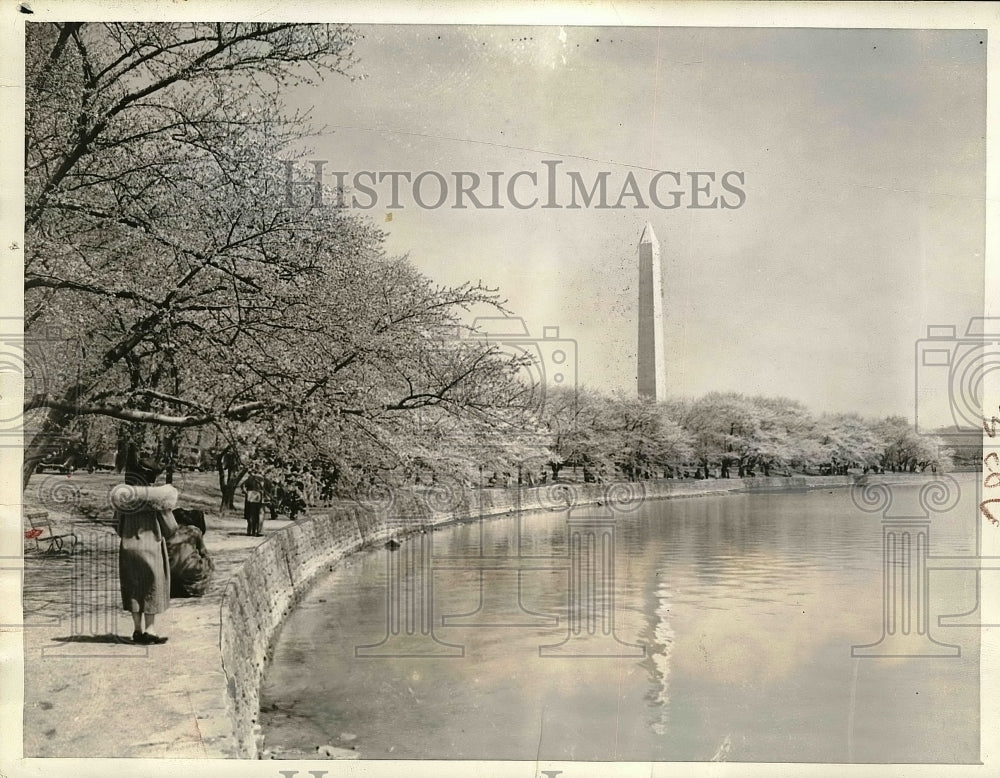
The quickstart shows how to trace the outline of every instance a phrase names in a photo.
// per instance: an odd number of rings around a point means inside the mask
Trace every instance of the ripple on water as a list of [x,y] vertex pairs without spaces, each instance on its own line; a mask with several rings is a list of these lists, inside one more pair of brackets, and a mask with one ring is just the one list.
[[[534,516],[520,524],[507,518],[483,524],[483,547],[500,556],[515,553],[517,535],[534,556],[550,556],[553,570],[488,578],[483,595],[490,606],[521,602],[528,611],[558,616],[558,626],[442,626],[441,615],[473,612],[479,603],[478,574],[441,568],[434,571],[434,630],[441,640],[466,646],[465,656],[457,659],[357,659],[354,645],[374,643],[385,631],[385,553],[363,554],[316,585],[283,629],[262,689],[263,702],[284,713],[278,722],[263,716],[268,743],[295,749],[306,736],[334,742],[341,732],[357,732],[361,757],[558,759],[820,761],[967,761],[978,760],[978,644],[964,645],[960,663],[930,662],[908,670],[898,662],[864,662],[855,695],[849,693],[855,665],[849,646],[877,640],[881,615],[881,531],[878,522],[855,520],[846,490],[834,494],[736,495],[646,504],[617,523],[616,628],[622,640],[646,644],[645,659],[540,659],[537,648],[565,639],[567,614],[566,515]],[[478,553],[479,526],[469,525],[434,532],[434,552],[455,558]],[[962,586],[935,588],[934,605],[942,614],[968,611]],[[969,534],[944,529],[938,535],[959,550]],[[900,689],[919,682],[920,697],[906,698]],[[860,733],[847,748],[848,718]],[[502,580],[515,587],[511,592],[496,590]]]

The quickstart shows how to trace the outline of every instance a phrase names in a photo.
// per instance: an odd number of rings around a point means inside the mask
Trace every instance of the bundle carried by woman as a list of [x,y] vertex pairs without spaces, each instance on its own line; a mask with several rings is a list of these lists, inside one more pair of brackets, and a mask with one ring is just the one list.
[[[147,486],[136,484],[121,484],[112,491],[112,502],[116,505],[118,530],[125,550],[126,568],[123,572],[123,599],[128,588],[129,603],[125,609],[158,612],[168,608],[169,597],[201,597],[207,590],[215,567],[205,546],[202,532],[198,527],[178,524],[172,513],[177,506],[178,492],[172,485]],[[167,564],[163,565],[159,558],[161,543],[165,546]],[[137,561],[142,569],[139,576],[129,574]],[[137,554],[146,559],[136,559]]]
[[205,546],[201,529],[191,525],[180,525],[177,531],[167,539],[167,548],[170,560],[171,578],[171,597],[200,597],[205,594],[209,586],[214,569],[214,565]]

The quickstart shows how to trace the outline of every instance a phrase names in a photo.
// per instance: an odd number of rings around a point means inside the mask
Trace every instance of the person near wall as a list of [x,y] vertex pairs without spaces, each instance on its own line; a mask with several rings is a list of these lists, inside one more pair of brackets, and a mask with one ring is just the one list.
[[243,489],[245,495],[244,506],[244,517],[247,522],[247,535],[260,537],[262,533],[263,486],[257,476],[250,476],[244,484]]
[[119,555],[119,571],[123,609],[131,613],[134,628],[132,642],[144,645],[159,645],[167,641],[154,627],[156,616],[170,608],[170,566],[166,540],[178,527],[172,513],[178,499],[178,491],[171,485],[154,485],[162,467],[149,460],[140,460],[127,470],[125,482],[114,487],[111,493],[111,502],[115,509],[116,531],[120,538]]

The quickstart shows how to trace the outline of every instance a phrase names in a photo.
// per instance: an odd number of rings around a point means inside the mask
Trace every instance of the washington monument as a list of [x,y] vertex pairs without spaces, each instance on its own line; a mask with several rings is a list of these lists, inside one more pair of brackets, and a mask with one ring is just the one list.
[[647,223],[639,241],[638,379],[638,395],[653,399],[658,402],[666,399],[666,368],[663,338],[663,292],[659,246],[651,224]]

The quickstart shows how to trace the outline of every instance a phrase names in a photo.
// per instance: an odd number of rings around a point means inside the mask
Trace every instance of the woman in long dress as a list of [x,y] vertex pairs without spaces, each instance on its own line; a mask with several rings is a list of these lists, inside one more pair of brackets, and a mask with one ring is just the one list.
[[116,511],[116,529],[120,538],[119,569],[123,609],[131,613],[134,627],[132,642],[146,645],[166,643],[167,638],[159,635],[154,628],[155,617],[169,608],[170,592],[170,567],[166,539],[178,527],[171,511],[177,505],[178,491],[171,485],[148,486],[136,482],[117,485],[112,491],[111,498]]

